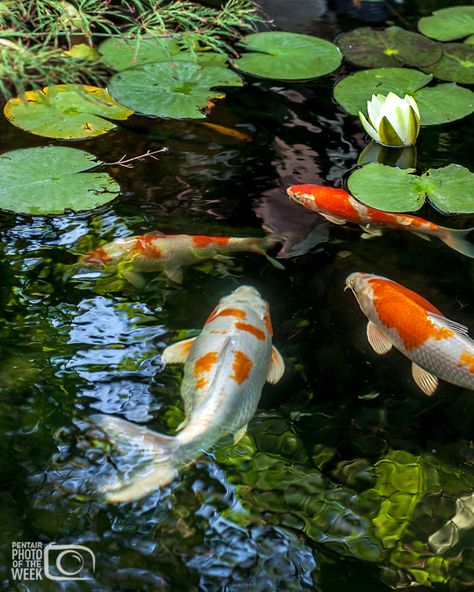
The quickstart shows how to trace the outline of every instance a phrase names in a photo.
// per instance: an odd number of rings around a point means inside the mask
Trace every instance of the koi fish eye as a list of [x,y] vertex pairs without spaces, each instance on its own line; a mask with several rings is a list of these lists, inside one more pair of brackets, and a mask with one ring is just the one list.
[[356,293],[364,287],[365,281],[369,274],[359,272],[355,272],[348,275],[346,279],[345,287],[345,291],[349,289]]

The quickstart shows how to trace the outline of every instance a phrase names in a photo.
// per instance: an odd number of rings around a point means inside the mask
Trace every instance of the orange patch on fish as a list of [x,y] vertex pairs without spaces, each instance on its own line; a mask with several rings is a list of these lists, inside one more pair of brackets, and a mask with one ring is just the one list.
[[264,323],[268,331],[270,336],[274,335],[273,334],[273,330],[270,316],[269,311],[267,306],[267,311],[264,318]]
[[344,190],[331,187],[320,186],[309,184],[305,185],[290,186],[289,190],[298,195],[307,196],[307,202],[303,205],[318,212],[322,212],[349,221],[356,222],[360,222],[360,215],[349,193]]
[[246,319],[246,314],[244,310],[232,308],[227,308],[229,309],[224,309],[218,312],[214,311],[210,316],[206,322],[208,324],[213,321],[218,317],[225,317],[227,316],[236,318],[242,320]]
[[232,367],[233,374],[230,375],[230,378],[234,380],[239,384],[242,384],[248,377],[253,366],[252,360],[241,351],[236,351],[234,354],[234,359]]
[[226,245],[229,241],[229,237],[219,237],[197,236],[191,236],[192,240],[195,246],[200,248],[208,246],[214,244],[222,246]]
[[144,235],[136,237],[134,247],[134,251],[137,251],[140,255],[156,259],[162,258],[162,254],[159,248],[154,244],[156,240],[156,236],[150,235]]
[[104,264],[110,262],[112,258],[108,254],[104,248],[100,247],[90,252],[84,256],[84,262],[91,264]]
[[457,365],[459,366],[457,367],[466,367],[469,372],[474,374],[474,354],[471,353],[467,351],[463,351],[460,356],[460,361]]
[[423,345],[429,338],[438,340],[450,338],[454,335],[453,331],[444,327],[437,327],[429,318],[427,313],[431,312],[443,316],[434,306],[419,295],[405,287],[388,280],[375,278],[368,280],[374,292],[374,303],[379,319],[385,327],[396,330],[408,351]]
[[259,339],[259,340],[264,341],[266,337],[265,333],[253,325],[239,321],[239,322],[236,323],[235,327],[240,330],[250,333]]
[[208,352],[208,353],[199,358],[195,363],[193,372],[195,377],[199,380],[202,376],[200,375],[208,373],[211,370],[213,365],[217,362],[218,356],[218,352]]

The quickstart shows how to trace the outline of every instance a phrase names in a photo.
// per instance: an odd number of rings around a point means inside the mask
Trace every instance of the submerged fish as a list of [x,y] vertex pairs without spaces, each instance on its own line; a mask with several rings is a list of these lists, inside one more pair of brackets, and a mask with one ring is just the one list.
[[88,265],[119,266],[122,274],[130,283],[139,286],[144,284],[141,273],[161,271],[171,280],[177,283],[182,283],[183,272],[181,267],[200,263],[208,259],[225,259],[226,254],[234,252],[252,252],[264,255],[276,268],[283,269],[282,265],[266,254],[266,249],[279,241],[271,237],[263,238],[216,237],[206,236],[176,235],[168,235],[158,232],[152,232],[144,235],[130,237],[113,241],[95,249],[82,257],[81,261]]
[[406,214],[389,213],[369,207],[356,200],[346,190],[316,185],[307,184],[290,186],[286,191],[292,200],[317,213],[333,223],[342,225],[348,222],[359,224],[364,231],[370,234],[379,235],[382,228],[388,228],[409,231],[423,238],[434,236],[438,238],[453,249],[469,257],[474,257],[474,244],[469,242],[467,238],[473,228],[465,229],[453,229],[437,225],[422,218]]
[[474,341],[468,336],[466,327],[445,317],[442,313],[420,295],[389,279],[375,275],[357,272],[349,275],[346,281],[346,289],[351,288],[361,309],[368,318],[367,335],[370,344],[377,354],[386,354],[393,346],[412,361],[412,372],[415,382],[425,394],[432,395],[436,390],[439,378],[455,385],[474,390]]
[[254,288],[243,285],[221,300],[209,317],[199,336],[173,344],[164,350],[162,358],[166,363],[185,363],[181,394],[184,401],[186,417],[175,436],[163,435],[114,417],[106,415],[95,415],[91,419],[103,429],[119,445],[149,453],[151,462],[128,481],[123,481],[101,488],[108,501],[114,502],[138,499],[167,484],[174,478],[179,470],[197,458],[201,452],[227,434],[234,435],[236,440],[243,434],[248,423],[254,414],[265,382],[276,383],[284,373],[284,364],[280,355],[272,345],[272,329],[268,305]]

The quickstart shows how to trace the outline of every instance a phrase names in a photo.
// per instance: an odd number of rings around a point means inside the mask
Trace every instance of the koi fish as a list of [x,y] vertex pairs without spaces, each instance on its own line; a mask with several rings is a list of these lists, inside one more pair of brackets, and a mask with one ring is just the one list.
[[406,230],[428,240],[430,236],[435,236],[453,249],[469,257],[474,257],[474,245],[467,240],[468,235],[473,229],[453,229],[437,225],[422,218],[406,214],[389,213],[369,207],[356,200],[346,190],[316,185],[307,184],[291,186],[286,190],[292,200],[319,214],[331,222],[340,225],[349,222],[359,224],[364,231],[370,234],[381,235],[380,228],[387,228],[401,230]]
[[225,254],[233,252],[254,252],[264,255],[277,269],[284,269],[282,265],[267,254],[265,249],[279,241],[274,238],[246,238],[179,235],[167,235],[156,231],[143,235],[130,237],[113,241],[95,249],[82,257],[81,262],[87,265],[118,266],[123,276],[131,283],[140,288],[144,283],[141,273],[161,271],[171,280],[178,284],[182,283],[183,276],[182,267],[200,263],[208,259],[225,260]]
[[439,378],[455,385],[474,390],[474,341],[468,336],[466,327],[445,317],[439,310],[418,294],[395,282],[380,276],[357,272],[349,275],[346,280],[346,289],[350,288],[354,294],[361,309],[368,318],[367,334],[368,340],[375,352],[381,355],[387,353],[393,346],[412,361],[412,374],[416,383],[425,394],[430,396],[435,392]]
[[272,328],[268,305],[254,287],[242,286],[221,300],[209,317],[199,336],[175,343],[164,350],[162,358],[167,364],[184,362],[184,375],[181,387],[181,395],[184,402],[186,418],[175,436],[163,435],[114,417],[106,415],[93,415],[91,420],[109,434],[118,446],[131,448],[151,456],[151,461],[129,481],[123,481],[101,488],[108,502],[117,502],[138,499],[171,482],[179,470],[194,461],[202,451],[226,435],[233,435],[236,441],[242,436],[248,423],[255,413],[265,382],[276,383],[284,373],[284,363],[280,354],[272,345]]

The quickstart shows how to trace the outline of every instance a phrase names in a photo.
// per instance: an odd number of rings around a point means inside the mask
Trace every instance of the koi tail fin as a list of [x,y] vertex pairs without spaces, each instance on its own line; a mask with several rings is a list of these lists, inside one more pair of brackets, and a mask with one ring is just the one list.
[[285,270],[285,267],[278,261],[267,253],[267,250],[272,248],[274,246],[283,242],[281,237],[275,234],[270,235],[263,239],[261,241],[256,247],[255,251],[265,256],[266,259],[277,269],[281,270]]
[[90,420],[107,434],[115,449],[120,452],[119,464],[124,466],[123,471],[118,468],[114,478],[99,484],[98,491],[110,503],[133,501],[139,499],[168,484],[176,477],[178,469],[185,464],[178,461],[177,454],[179,445],[175,437],[167,436],[110,415],[97,415],[91,416]]
[[474,258],[474,243],[469,241],[468,237],[471,232],[474,232],[474,228],[462,229],[456,229],[446,228],[443,235],[438,235],[440,239],[452,249],[459,252],[468,257]]

